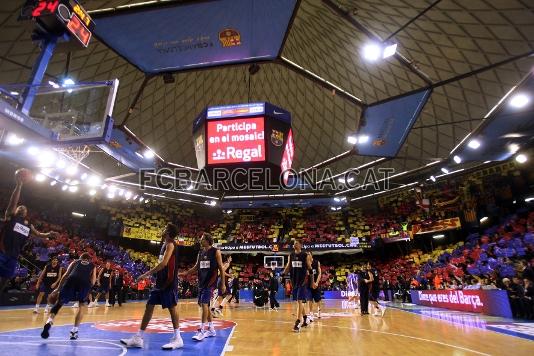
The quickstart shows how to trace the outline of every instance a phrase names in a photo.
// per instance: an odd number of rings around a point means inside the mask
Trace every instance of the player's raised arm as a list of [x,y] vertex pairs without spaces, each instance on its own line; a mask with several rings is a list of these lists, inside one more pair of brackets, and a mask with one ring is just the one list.
[[20,197],[21,190],[23,184],[21,180],[17,179],[16,186],[11,194],[9,202],[5,212],[5,220],[8,220],[10,216],[16,215],[15,214],[15,213]]

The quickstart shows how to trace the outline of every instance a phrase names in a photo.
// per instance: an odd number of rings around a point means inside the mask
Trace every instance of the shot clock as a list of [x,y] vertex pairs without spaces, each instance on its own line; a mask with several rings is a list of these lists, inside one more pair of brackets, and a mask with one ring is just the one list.
[[85,9],[76,0],[28,0],[23,8],[21,15],[19,19],[33,19],[48,33],[59,36],[63,35],[66,32],[82,46],[87,47],[91,39],[94,26],[94,22]]

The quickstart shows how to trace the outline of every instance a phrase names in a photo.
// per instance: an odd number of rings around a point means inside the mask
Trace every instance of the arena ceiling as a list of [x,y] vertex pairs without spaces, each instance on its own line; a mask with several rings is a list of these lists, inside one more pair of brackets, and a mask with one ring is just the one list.
[[[525,55],[534,51],[534,2],[527,0],[409,0],[302,0],[282,52],[283,57],[333,84],[368,104],[465,74],[501,62],[506,63],[450,83],[436,87],[396,158],[382,161],[379,165],[393,167],[397,172],[412,171],[438,159],[446,159],[454,147],[472,131],[498,101],[534,67],[534,57]],[[292,113],[296,149],[294,167],[298,169],[310,167],[351,149],[346,138],[357,130],[362,106],[337,91],[329,89],[283,65],[271,63],[260,65],[260,72],[249,76],[248,66],[231,66],[175,74],[175,84],[164,84],[161,77],[151,78],[128,119],[127,127],[166,160],[187,166],[196,167],[195,153],[192,141],[192,122],[205,106],[231,104],[252,101],[267,101],[284,108]],[[87,50],[72,52],[67,73],[79,81],[93,81],[119,78],[120,86],[114,112],[115,122],[123,122],[145,75],[95,38]],[[26,82],[39,51],[30,39],[31,25],[17,22],[23,0],[1,1],[0,9],[0,83],[21,83]],[[398,56],[375,62],[366,62],[360,54],[362,47],[372,39],[389,39],[398,43]],[[93,153],[85,163],[109,176],[127,173],[126,169],[102,153]],[[329,165],[337,173],[372,161],[377,158],[353,155]],[[79,1],[89,11],[112,8],[139,2],[115,0]],[[66,72],[67,53],[56,53],[46,73],[53,77],[62,77]]]

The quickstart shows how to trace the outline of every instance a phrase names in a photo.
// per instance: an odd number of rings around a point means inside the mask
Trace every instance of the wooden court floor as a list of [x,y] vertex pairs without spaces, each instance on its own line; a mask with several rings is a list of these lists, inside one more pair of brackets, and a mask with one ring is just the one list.
[[[180,306],[180,319],[185,320],[182,326],[185,348],[172,354],[190,355],[281,355],[484,355],[534,355],[534,341],[503,334],[492,331],[431,318],[388,307],[384,317],[362,316],[350,309],[344,308],[340,301],[329,301],[323,307],[324,316],[296,335],[291,330],[295,318],[293,305],[283,302],[280,311],[276,312],[254,308],[251,303],[243,303],[236,307],[227,308],[223,318],[217,321],[219,335],[205,344],[194,342],[191,338],[198,322],[198,308],[194,301],[183,301]],[[145,350],[127,350],[121,347],[118,338],[128,336],[127,332],[136,330],[144,308],[144,303],[127,303],[121,307],[89,309],[84,320],[84,328],[80,328],[80,340],[73,342],[66,340],[73,318],[73,309],[67,306],[61,311],[52,330],[52,337],[47,340],[40,339],[39,332],[46,318],[42,311],[37,315],[32,314],[31,308],[0,310],[0,355],[25,355],[40,354],[82,355],[86,353],[103,355],[146,354],[160,354],[158,347],[168,339],[166,332],[170,326],[167,312],[157,308],[154,315],[155,321],[149,328],[155,333],[150,335],[151,341]]]

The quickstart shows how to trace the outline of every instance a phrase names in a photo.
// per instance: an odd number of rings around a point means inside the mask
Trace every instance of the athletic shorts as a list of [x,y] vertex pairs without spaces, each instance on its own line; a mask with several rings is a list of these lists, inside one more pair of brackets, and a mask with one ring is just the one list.
[[369,300],[372,301],[378,301],[379,295],[381,290],[372,288],[369,293]]
[[0,252],[0,277],[7,278],[13,278],[15,274],[15,272],[17,265],[17,259],[11,257],[4,254]]
[[91,285],[81,285],[77,283],[73,282],[67,281],[60,291],[59,295],[59,299],[62,304],[66,304],[72,301],[78,302],[83,304],[87,300],[87,296],[91,288]]
[[322,297],[321,296],[321,292],[320,288],[314,288],[316,289],[310,288],[308,286],[308,300],[312,301],[312,300],[317,303],[321,301]]
[[198,302],[199,305],[206,304],[208,304],[209,306],[213,293],[214,289],[213,287],[209,287],[207,288],[203,288],[199,289]]
[[154,290],[150,291],[149,298],[147,302],[148,305],[161,305],[163,309],[169,308],[178,305],[178,292],[176,288],[167,288],[169,289],[158,290]]
[[50,286],[43,283],[42,282],[39,288],[39,292],[42,292],[46,294],[50,294],[53,290],[54,289]]
[[110,288],[109,289],[109,284],[104,284],[106,285],[100,285],[102,286],[98,287],[98,292],[101,293],[105,293],[109,292]]
[[292,296],[294,301],[304,301],[304,303],[307,299],[307,287],[305,286],[301,286],[299,287],[295,287],[292,292]]

